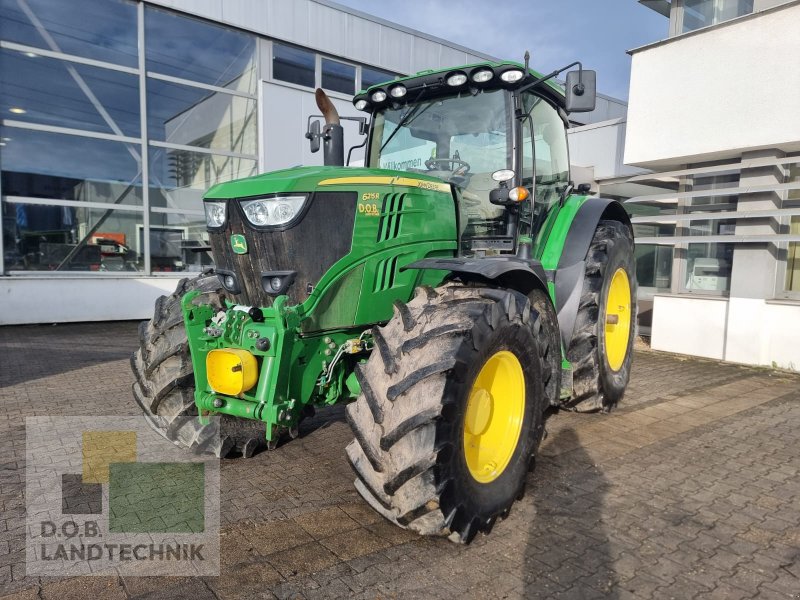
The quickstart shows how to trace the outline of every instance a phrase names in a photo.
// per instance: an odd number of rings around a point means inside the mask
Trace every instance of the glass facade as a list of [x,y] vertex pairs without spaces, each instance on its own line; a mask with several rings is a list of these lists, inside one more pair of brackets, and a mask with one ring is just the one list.
[[[762,163],[746,165],[749,170],[759,169],[773,178],[775,189],[770,193],[771,182],[752,186],[749,172],[741,173],[742,163],[715,163],[708,165],[687,165],[688,174],[679,177],[668,173],[637,176],[632,179],[640,194],[624,204],[633,222],[636,241],[637,275],[640,290],[646,295],[661,292],[726,295],[731,291],[731,278],[737,250],[747,244],[765,244],[763,225],[769,224],[773,233],[782,237],[770,243],[770,254],[775,260],[763,266],[776,274],[774,291],[764,292],[766,298],[800,299],[800,163],[796,154],[780,158],[748,159]],[[739,200],[755,193],[760,194],[759,200],[774,194],[771,203],[755,208]],[[751,225],[762,228],[752,233]],[[752,210],[763,213],[749,215]]]
[[[732,212],[736,210],[738,196],[716,194],[707,196],[696,196],[685,199],[682,203],[682,214],[691,215],[692,219],[683,222],[679,230],[679,235],[698,237],[698,243],[689,243],[686,247],[686,269],[682,288],[688,291],[713,292],[728,292],[730,288],[730,278],[733,259],[734,244],[717,242],[703,243],[701,237],[708,236],[734,235],[737,220],[720,218],[720,213]],[[738,174],[693,177],[686,186],[686,192],[721,190],[738,187],[739,178]],[[706,215],[711,218],[704,219]]]
[[[2,193],[3,258],[5,271],[68,271],[149,273],[199,270],[209,261],[205,254],[191,251],[207,241],[200,200],[204,191],[214,183],[255,174],[257,167],[257,37],[245,33],[128,0],[0,0],[0,189]],[[138,37],[144,37],[144,56],[139,56]]]
[[754,4],[753,0],[682,0],[682,29],[684,33],[726,21],[753,12]]
[[326,58],[321,58],[321,86],[326,89],[351,95],[355,93],[356,67]]
[[[786,271],[783,283],[783,291],[788,294],[800,294],[800,242],[796,241],[788,243],[786,251]],[[787,197],[783,204],[785,209],[793,209],[800,213],[800,189],[789,189],[787,193]],[[800,214],[787,217],[781,231],[793,235],[800,236]],[[800,184],[800,163],[788,165],[787,172],[787,182],[796,184]]]
[[[637,280],[640,289],[649,287],[655,291],[670,291],[672,283],[673,257],[673,246],[649,243],[637,243],[635,249]],[[670,217],[676,214],[675,204],[663,204],[656,202],[649,203],[643,202],[634,204],[627,204],[626,208],[632,218],[643,220],[652,219],[652,223],[634,222],[634,235],[636,239],[651,238],[667,238],[675,236],[676,227],[674,223],[658,223],[659,218]]]
[[272,75],[274,79],[308,87],[314,87],[316,83],[315,68],[316,57],[314,53],[309,51],[276,43],[272,44]]

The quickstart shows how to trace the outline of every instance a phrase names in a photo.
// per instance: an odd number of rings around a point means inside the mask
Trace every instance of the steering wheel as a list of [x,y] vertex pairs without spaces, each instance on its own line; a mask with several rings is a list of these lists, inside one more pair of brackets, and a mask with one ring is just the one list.
[[[471,168],[469,164],[463,160],[451,158],[439,158],[435,159],[433,158],[425,161],[425,166],[430,170],[448,170],[454,173],[461,171],[461,175],[466,175],[470,170]],[[454,168],[448,168],[452,165]]]

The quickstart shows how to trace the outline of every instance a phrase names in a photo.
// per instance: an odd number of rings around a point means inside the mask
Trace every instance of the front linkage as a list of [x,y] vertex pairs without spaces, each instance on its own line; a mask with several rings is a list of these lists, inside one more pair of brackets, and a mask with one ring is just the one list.
[[287,296],[276,297],[272,307],[264,308],[239,306],[227,300],[223,311],[209,305],[192,303],[200,292],[192,291],[183,296],[181,304],[194,371],[195,385],[194,399],[201,419],[215,413],[265,422],[267,446],[274,447],[283,431],[295,438],[301,417],[313,414],[313,406],[330,405],[345,399],[355,399],[361,390],[354,374],[355,363],[367,361],[372,345],[370,330],[344,330],[315,335],[300,335],[299,326],[305,317],[300,306],[286,306]]

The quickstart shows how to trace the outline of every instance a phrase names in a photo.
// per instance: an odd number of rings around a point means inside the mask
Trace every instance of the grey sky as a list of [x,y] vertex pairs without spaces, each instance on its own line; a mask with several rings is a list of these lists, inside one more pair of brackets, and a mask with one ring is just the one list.
[[631,58],[626,54],[627,50],[667,37],[668,23],[666,18],[644,7],[634,0],[404,0],[400,2],[382,2],[374,0],[335,0],[340,3],[359,10],[500,58],[521,60],[526,48],[532,53],[531,66],[545,73],[579,59],[585,66],[598,71],[598,91],[627,100]]

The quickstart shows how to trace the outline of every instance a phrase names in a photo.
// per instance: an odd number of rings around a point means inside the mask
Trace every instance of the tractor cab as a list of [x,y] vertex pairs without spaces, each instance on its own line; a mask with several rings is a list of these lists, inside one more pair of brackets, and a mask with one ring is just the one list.
[[568,122],[565,107],[571,102],[572,111],[594,109],[594,74],[590,71],[575,72],[582,87],[581,106],[575,106],[575,90],[566,93],[549,78],[510,62],[472,65],[455,71],[425,72],[369,88],[353,98],[356,108],[373,113],[365,158],[366,166],[432,176],[451,184],[458,198],[460,253],[464,256],[485,256],[522,253],[530,257],[531,244],[542,229],[553,206],[566,197],[571,189],[566,129]]

